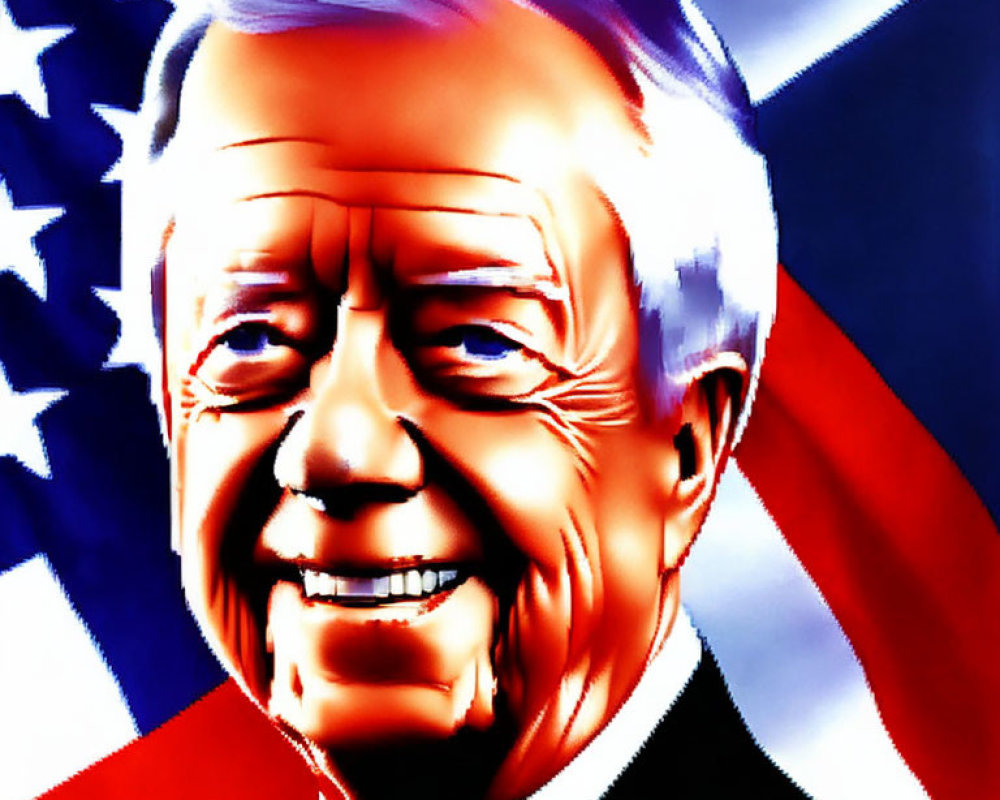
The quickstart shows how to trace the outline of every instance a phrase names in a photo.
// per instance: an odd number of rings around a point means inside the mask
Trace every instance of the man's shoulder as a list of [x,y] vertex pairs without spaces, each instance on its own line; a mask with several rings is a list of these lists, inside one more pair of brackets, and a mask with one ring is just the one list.
[[808,797],[759,747],[734,704],[717,663],[706,646],[699,664],[683,691],[629,765],[604,796],[606,800],[629,800],[667,796],[677,800],[693,798],[761,797],[770,800]]

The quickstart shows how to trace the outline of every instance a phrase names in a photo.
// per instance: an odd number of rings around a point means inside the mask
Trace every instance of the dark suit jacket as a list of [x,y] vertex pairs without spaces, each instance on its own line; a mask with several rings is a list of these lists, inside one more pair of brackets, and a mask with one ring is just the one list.
[[708,649],[704,647],[700,663],[682,693],[626,769],[604,796],[607,800],[642,800],[657,798],[680,800],[727,798],[745,798],[749,800],[778,800],[809,797],[760,750],[732,701],[718,666]]

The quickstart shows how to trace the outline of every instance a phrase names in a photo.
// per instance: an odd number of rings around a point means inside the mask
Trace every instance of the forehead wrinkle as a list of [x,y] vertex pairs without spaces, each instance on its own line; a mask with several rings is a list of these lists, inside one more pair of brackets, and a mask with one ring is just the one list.
[[273,191],[258,192],[237,197],[234,202],[239,203],[262,199],[273,199],[285,197],[303,197],[328,201],[345,209],[364,208],[455,213],[495,217],[528,219],[541,233],[543,226],[534,214],[515,211],[486,211],[461,205],[398,201],[346,201],[339,195],[325,191],[306,189],[282,189]]
[[[554,237],[547,234],[547,225],[532,212],[510,211],[486,211],[466,206],[451,204],[397,201],[362,201],[354,202],[346,201],[339,195],[319,190],[301,189],[283,189],[244,195],[236,198],[236,202],[240,203],[263,199],[274,199],[286,197],[302,197],[327,201],[345,209],[363,208],[408,211],[449,213],[513,219],[526,219],[536,230],[543,241],[545,251],[548,257],[548,243],[553,241],[554,249],[559,250]],[[554,266],[555,260],[550,257],[546,259]]]
[[[524,187],[530,191],[535,191],[520,179],[505,173],[468,167],[441,167],[429,166],[416,169],[400,168],[392,169],[376,166],[367,167],[363,166],[340,167],[321,159],[315,166],[320,166],[329,171],[346,174],[398,176],[417,176],[421,175],[467,177],[493,179]],[[267,145],[303,145],[320,148],[323,153],[334,148],[336,143],[320,137],[292,136],[269,136],[252,138],[214,146],[211,150],[220,153],[228,151]]]
[[329,146],[330,142],[318,137],[293,136],[273,136],[269,137],[257,137],[218,145],[213,149],[219,152],[246,147],[251,147],[260,145],[290,143],[300,143],[310,145]]
[[415,168],[372,165],[342,165],[338,156],[336,143],[322,140],[287,137],[267,137],[212,146],[206,149],[188,149],[183,157],[197,167],[200,174],[206,169],[219,173],[240,176],[248,180],[265,176],[269,178],[312,177],[320,176],[337,186],[352,185],[362,178],[369,184],[391,186],[394,190],[416,184],[441,185],[444,180],[452,178],[485,184],[495,183],[505,187],[502,191],[509,196],[512,191],[546,202],[539,189],[517,177],[502,172],[463,166],[439,167],[431,165]]
[[[316,193],[320,196],[345,205],[419,207],[520,214],[538,219],[555,216],[551,202],[542,189],[509,174],[463,167],[388,168],[380,166],[340,166],[335,143],[299,138],[270,137],[239,141],[215,147],[208,152],[190,152],[189,164],[199,179],[197,183],[204,188],[229,185],[234,196],[246,199],[259,196]],[[441,199],[427,202],[428,197]]]
[[[568,283],[565,279],[565,266],[557,236],[549,234],[544,223],[533,215],[516,212],[486,212],[459,206],[410,203],[391,203],[357,204],[345,203],[335,196],[323,192],[300,190],[286,190],[255,194],[240,198],[238,202],[251,202],[258,199],[273,199],[285,197],[304,197],[328,201],[345,210],[358,209],[411,211],[420,212],[460,214],[508,219],[520,219],[528,221],[538,234],[541,241],[540,251],[551,273],[551,279],[536,282],[534,286],[521,280],[510,288],[536,288],[539,293],[549,299],[560,300],[568,297]],[[311,212],[309,253],[311,253],[316,240],[315,225],[316,211],[312,207]],[[451,272],[471,272],[477,269],[495,269],[509,265],[488,264],[475,268],[468,268],[452,271],[442,271],[439,275],[444,276]],[[484,285],[471,282],[453,285]],[[412,282],[421,284],[425,281],[418,280]],[[447,280],[441,280],[440,284],[446,284]],[[542,196],[543,201],[547,204],[547,199]],[[263,254],[267,251],[257,251]]]
[[320,139],[275,136],[243,139],[216,147],[199,158],[196,152],[189,153],[195,160],[188,163],[198,176],[197,184],[211,193],[220,189],[234,202],[294,196],[310,197],[345,206],[462,213],[482,213],[504,217],[522,217],[528,219],[542,238],[546,253],[560,283],[565,281],[557,224],[558,215],[551,199],[543,188],[511,175],[493,171],[461,167],[408,169],[396,169],[379,166],[341,166],[335,145]]

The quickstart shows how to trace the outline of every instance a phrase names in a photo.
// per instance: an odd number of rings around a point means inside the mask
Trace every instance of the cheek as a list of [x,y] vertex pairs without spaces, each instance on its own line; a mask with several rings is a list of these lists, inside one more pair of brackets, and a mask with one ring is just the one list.
[[506,414],[444,413],[425,419],[427,436],[488,504],[504,535],[525,557],[526,565],[501,625],[497,662],[499,675],[513,713],[527,726],[549,702],[571,662],[583,656],[600,611],[602,591],[595,517],[584,465],[576,449],[559,436],[539,412],[521,411]]
[[286,420],[279,411],[241,415],[205,413],[188,416],[175,428],[172,443],[174,462],[173,476],[183,581],[188,602],[220,659],[261,700],[266,680],[262,658],[261,633],[248,587],[251,579],[250,560],[256,536],[274,503],[273,480],[265,480],[270,471],[271,453]]
[[505,535],[548,578],[562,571],[566,560],[566,550],[559,534],[574,514],[585,513],[586,495],[582,474],[583,465],[576,452],[547,426],[542,415],[529,411],[506,413],[461,412],[438,410],[426,414],[422,420],[423,429],[433,445],[487,503]]
[[[553,730],[568,722],[559,715],[571,712],[577,698],[568,686],[571,676],[585,676],[599,664],[642,662],[656,626],[660,580],[658,569],[664,505],[658,441],[637,422],[586,434],[576,431],[583,447],[575,447],[559,435],[540,412],[494,414],[444,412],[426,419],[426,434],[487,502],[505,534],[526,558],[527,566],[505,620],[501,621],[498,667],[502,684],[516,717],[528,725],[540,715],[553,718]],[[586,453],[599,468],[588,470],[581,454]],[[613,693],[621,689],[612,679],[607,688]]]
[[665,519],[669,504],[664,475],[666,457],[659,437],[633,429],[603,440],[597,454],[602,466],[600,480],[594,482],[592,492],[597,527],[600,531],[599,544],[601,569],[604,588],[603,630],[609,637],[609,648],[620,647],[627,637],[620,635],[621,630],[630,630],[636,646],[644,646],[652,640],[659,606],[658,599],[661,586],[660,569]]

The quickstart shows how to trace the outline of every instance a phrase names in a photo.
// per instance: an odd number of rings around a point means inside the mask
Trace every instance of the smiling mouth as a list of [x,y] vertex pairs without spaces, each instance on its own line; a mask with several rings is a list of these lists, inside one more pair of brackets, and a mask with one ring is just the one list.
[[424,599],[447,592],[463,583],[469,576],[470,572],[450,567],[394,570],[365,575],[342,575],[303,567],[299,570],[302,581],[303,595],[309,601],[363,606],[378,605]]

